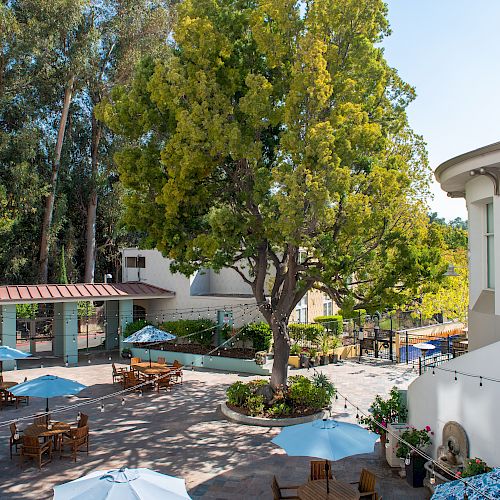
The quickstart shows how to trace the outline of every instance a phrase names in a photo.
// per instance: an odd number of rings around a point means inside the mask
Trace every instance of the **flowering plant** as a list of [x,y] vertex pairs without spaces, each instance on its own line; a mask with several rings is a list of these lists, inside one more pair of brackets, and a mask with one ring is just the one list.
[[[386,435],[385,429],[389,423],[397,423],[406,421],[407,413],[407,409],[401,398],[400,394],[397,387],[393,387],[390,392],[389,399],[383,399],[380,395],[376,395],[375,399],[369,408],[372,418],[368,417],[363,417],[359,418],[359,422],[371,431],[382,436]],[[380,427],[375,421],[381,424],[383,428]]]
[[[420,449],[430,444],[431,444],[431,438],[432,432],[430,426],[427,426],[423,429],[419,430],[413,427],[406,430],[401,434],[401,439],[413,446],[415,448]],[[403,458],[407,456],[412,450],[409,446],[401,442],[399,442],[396,454],[398,458]]]
[[469,477],[481,474],[486,473],[492,470],[487,464],[488,463],[477,457],[475,458],[466,460],[465,466],[463,471],[460,475],[460,477]]

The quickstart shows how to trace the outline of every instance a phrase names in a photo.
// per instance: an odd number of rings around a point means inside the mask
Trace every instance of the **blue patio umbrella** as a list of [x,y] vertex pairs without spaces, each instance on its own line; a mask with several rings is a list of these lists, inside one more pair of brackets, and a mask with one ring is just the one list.
[[[128,343],[147,344],[160,343],[165,342],[176,339],[176,336],[168,332],[166,332],[157,328],[152,325],[147,325],[122,341]],[[149,348],[149,362],[151,367],[151,353]]]
[[464,478],[467,484],[467,488],[463,481],[457,480],[444,483],[436,486],[435,492],[430,500],[448,500],[463,499],[466,491],[468,500],[483,500],[486,498],[500,498],[500,468],[496,468],[489,472],[470,477]]
[[52,375],[43,375],[43,376],[21,383],[9,389],[9,392],[16,396],[24,396],[46,398],[46,412],[48,413],[49,409],[48,402],[49,398],[61,396],[73,395],[78,393],[87,387],[80,383],[72,380],[59,377]]
[[3,361],[10,361],[19,359],[23,359],[27,357],[31,356],[31,354],[6,346],[0,346],[0,375],[3,370]]
[[363,428],[358,425],[339,421],[323,419],[307,423],[286,427],[271,441],[285,450],[289,456],[306,456],[324,459],[327,481],[327,489],[329,492],[328,477],[328,461],[335,461],[353,455],[373,452],[375,442],[379,439],[378,435]]
[[95,471],[76,480],[54,487],[54,500],[135,500],[159,498],[169,500],[189,500],[190,498],[186,490],[185,481],[182,479],[166,475],[144,468],[131,469],[123,468],[106,471]]

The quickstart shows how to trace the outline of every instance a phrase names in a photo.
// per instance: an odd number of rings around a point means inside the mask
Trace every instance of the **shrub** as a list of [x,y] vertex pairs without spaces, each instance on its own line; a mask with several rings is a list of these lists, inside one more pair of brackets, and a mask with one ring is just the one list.
[[358,309],[354,310],[339,310],[339,314],[340,314],[346,319],[352,319],[356,325],[361,326],[365,325],[366,317],[366,310],[364,309]]
[[326,392],[330,402],[335,395],[336,391],[334,384],[329,380],[328,376],[324,373],[317,372],[313,375],[312,380],[313,384],[315,387],[324,389]]
[[242,381],[237,381],[230,386],[226,391],[227,398],[227,402],[231,405],[238,406],[245,406],[248,397],[252,394],[248,385],[241,382]]
[[318,323],[324,326],[327,330],[335,335],[341,335],[343,331],[343,317],[340,315],[331,315],[327,316],[319,316],[314,318],[314,322]]
[[193,342],[207,347],[211,345],[217,323],[210,319],[191,319],[171,321],[164,322],[160,327],[160,328],[173,334],[179,337],[184,337],[189,335],[189,339]]
[[302,349],[300,345],[298,344],[293,344],[290,349],[290,355],[299,356],[301,352]]
[[35,319],[38,313],[38,304],[16,304],[16,319]]
[[486,462],[476,456],[475,458],[467,459],[465,463],[465,466],[462,472],[461,477],[469,477],[489,472],[493,469],[488,466]]
[[[401,439],[407,442],[415,448],[420,449],[426,446],[431,443],[430,433],[432,429],[428,426],[424,429],[418,430],[413,428],[405,430],[401,435]],[[396,454],[397,457],[402,458],[406,457],[411,451],[411,450],[407,445],[402,442],[399,442]]]
[[290,382],[288,395],[291,402],[294,407],[301,407],[315,410],[319,410],[328,406],[331,400],[325,388],[315,386],[311,380],[304,376],[294,376],[289,379]]
[[290,406],[283,402],[279,403],[276,403],[272,406],[270,407],[268,411],[270,416],[274,417],[275,418],[285,417],[289,415],[290,415],[291,411],[292,410]]
[[258,323],[251,323],[246,325],[239,331],[238,336],[244,339],[252,340],[253,344],[253,348],[257,351],[268,351],[271,345],[272,336],[272,332],[269,325],[263,321]]
[[127,324],[125,328],[123,333],[123,337],[126,338],[148,325],[150,325],[153,323],[143,320],[144,319],[141,319],[134,321]]
[[246,406],[251,416],[256,416],[260,414],[264,411],[264,396],[260,395],[253,394],[247,397]]
[[[375,398],[368,411],[372,414],[374,420],[381,423],[385,428],[388,423],[400,423],[406,421],[407,413],[407,409],[401,398],[400,394],[397,387],[393,387],[390,392],[389,399],[384,399],[378,394]],[[387,433],[382,429],[369,417],[360,417],[359,422],[364,425],[370,430],[382,436]]]
[[319,336],[324,332],[325,328],[320,324],[292,324],[294,323],[288,325],[288,330],[290,338],[294,340],[305,340],[313,342],[317,342]]

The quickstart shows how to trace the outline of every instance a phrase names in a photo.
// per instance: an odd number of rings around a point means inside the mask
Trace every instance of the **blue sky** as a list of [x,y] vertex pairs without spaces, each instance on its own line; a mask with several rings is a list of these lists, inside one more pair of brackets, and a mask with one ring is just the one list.
[[[393,34],[383,42],[388,63],[397,68],[402,78],[416,88],[417,98],[408,110],[411,127],[424,136],[428,146],[430,164],[433,170],[442,162],[461,153],[500,140],[500,0],[386,0],[389,7],[389,17]],[[448,219],[467,216],[464,200],[451,200],[434,181],[434,200],[430,202],[431,209]]]

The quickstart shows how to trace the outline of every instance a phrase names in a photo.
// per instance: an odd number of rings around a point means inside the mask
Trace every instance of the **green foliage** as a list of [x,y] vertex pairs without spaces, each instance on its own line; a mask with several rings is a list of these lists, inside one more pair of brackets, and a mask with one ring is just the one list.
[[269,408],[268,411],[270,416],[274,418],[284,418],[290,415],[292,410],[290,406],[283,402],[279,403],[276,403]]
[[[387,399],[383,398],[377,394],[372,404],[370,405],[369,410],[374,420],[386,428],[388,423],[398,423],[405,422],[407,417],[407,409],[405,404],[403,403],[400,392],[398,391],[397,387],[393,387],[391,390]],[[386,431],[382,429],[369,417],[360,417],[359,422],[371,431],[380,435],[385,435]]]
[[[383,0],[370,1],[360,10],[357,0],[316,0],[303,9],[300,2],[242,2],[235,0],[186,0],[179,5],[172,36],[176,49],[168,59],[144,60],[130,86],[114,87],[110,101],[100,107],[100,117],[127,142],[115,156],[121,179],[127,190],[125,221],[129,228],[144,235],[143,245],[157,248],[173,260],[172,269],[189,275],[196,269],[248,266],[249,273],[241,272],[242,278],[250,282],[261,311],[276,336],[286,336],[284,328],[297,302],[313,287],[327,286],[341,304],[355,299],[367,309],[403,303],[425,282],[433,282],[445,270],[439,249],[442,239],[430,228],[423,200],[428,192],[429,172],[423,140],[409,128],[405,108],[414,99],[414,92],[385,61],[381,41],[388,32],[387,8]],[[286,355],[273,365],[273,386],[286,383]],[[283,349],[287,342],[275,342],[275,350]]]
[[37,317],[39,308],[38,309],[38,304],[16,304],[16,317],[20,319],[34,319]]
[[336,391],[334,384],[330,381],[328,377],[325,373],[318,372],[313,374],[312,381],[313,385],[318,388],[324,389],[330,402],[335,395]]
[[126,338],[138,331],[144,327],[152,324],[151,322],[140,319],[135,321],[134,321],[127,324],[123,332],[123,338]]
[[342,309],[340,312],[345,319],[352,319],[359,327],[359,325],[363,326],[365,324],[367,311],[364,309],[351,309],[353,310],[346,309]]
[[243,406],[246,402],[248,398],[251,394],[251,391],[248,385],[241,382],[242,381],[237,381],[230,386],[226,391],[227,398],[227,402],[231,405],[238,406]]
[[62,246],[60,259],[61,261],[60,266],[60,270],[59,283],[65,284],[69,283],[67,275],[66,265],[65,254],[65,250],[64,246]]
[[290,355],[299,356],[302,350],[302,349],[300,345],[295,343],[295,344],[292,345],[290,349]]
[[461,474],[461,478],[467,477],[471,477],[477,475],[486,473],[491,471],[493,468],[489,467],[485,461],[477,457],[473,458],[465,460],[465,466]]
[[271,345],[272,337],[272,332],[268,324],[263,322],[258,323],[250,323],[244,326],[238,333],[239,339],[245,339],[252,340],[253,344],[253,348],[258,351],[268,351]]
[[[401,435],[401,439],[407,442],[414,447],[418,449],[421,449],[427,445],[431,444],[431,436],[430,438],[431,429],[428,425],[425,429],[418,430],[414,428],[406,429]],[[407,445],[402,442],[398,442],[396,456],[400,458],[404,458],[412,451]]]
[[161,329],[169,332],[179,337],[189,336],[189,338],[193,343],[197,343],[204,346],[208,346],[212,345],[213,336],[216,329],[217,323],[210,319],[205,319],[191,319],[171,321],[167,321],[160,325]]
[[77,307],[78,317],[81,318],[85,318],[94,316],[96,313],[96,309],[92,302],[86,301],[80,301],[77,303]]
[[325,330],[324,326],[320,324],[292,324],[294,323],[288,325],[288,330],[290,338],[294,340],[305,340],[313,342],[317,342],[320,335],[322,335]]
[[263,412],[264,408],[264,396],[260,395],[253,394],[247,397],[246,406],[251,416],[258,416]]
[[334,335],[338,335],[342,334],[343,330],[343,319],[342,315],[331,315],[329,316],[319,316],[314,318],[314,322],[322,324],[328,331],[333,333]]
[[293,407],[308,408],[316,410],[320,410],[327,407],[331,400],[331,388],[318,385],[306,377],[300,375],[298,376],[289,377],[289,383],[288,396]]

